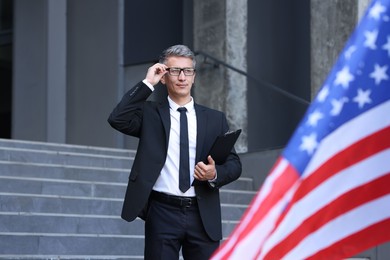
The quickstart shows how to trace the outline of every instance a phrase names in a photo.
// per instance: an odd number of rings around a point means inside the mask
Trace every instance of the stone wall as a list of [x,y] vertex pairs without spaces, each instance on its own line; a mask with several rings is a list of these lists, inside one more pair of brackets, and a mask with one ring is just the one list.
[[326,1],[316,0],[311,0],[311,93],[313,98],[323,83],[353,30],[370,2],[370,0],[330,0]]
[[[204,52],[245,72],[246,68],[247,0],[241,0],[237,1],[231,0],[222,1],[218,0],[201,0],[199,1],[194,1],[194,50]],[[198,64],[198,72],[195,83],[194,94],[196,101],[199,103],[225,112],[231,129],[243,128],[243,132],[236,145],[237,152],[247,152],[247,118],[246,95],[247,83],[245,77],[221,65],[216,65],[212,60],[208,60],[199,55]]]

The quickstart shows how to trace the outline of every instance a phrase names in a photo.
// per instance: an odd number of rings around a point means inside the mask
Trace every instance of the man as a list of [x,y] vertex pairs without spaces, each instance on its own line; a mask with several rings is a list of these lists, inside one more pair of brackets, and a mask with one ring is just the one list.
[[[108,121],[112,127],[125,134],[139,138],[139,143],[130,175],[122,211],[122,218],[132,222],[137,216],[145,220],[145,259],[178,259],[181,248],[184,259],[208,259],[217,248],[222,237],[220,200],[218,188],[237,179],[241,174],[241,161],[233,149],[226,160],[222,165],[217,165],[208,153],[217,136],[226,133],[229,129],[224,113],[196,104],[191,96],[191,89],[194,83],[196,62],[193,52],[185,45],[175,45],[162,52],[159,63],[155,64],[148,69],[145,79],[127,92],[111,114]],[[161,102],[146,100],[154,90],[154,86],[160,82],[167,87],[168,97]],[[181,188],[180,167],[188,165],[183,178],[187,187]],[[182,143],[181,137],[188,139],[186,144]],[[180,159],[187,153],[187,159]]]

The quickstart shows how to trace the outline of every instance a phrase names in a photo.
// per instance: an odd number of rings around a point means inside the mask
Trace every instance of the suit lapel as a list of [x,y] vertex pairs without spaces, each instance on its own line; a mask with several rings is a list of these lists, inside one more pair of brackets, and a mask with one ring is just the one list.
[[[197,135],[196,156],[195,161],[198,162],[200,157],[202,153],[202,147],[204,147],[203,143],[204,143],[206,133],[207,119],[207,115],[204,108],[196,104],[194,104],[196,113],[197,123]],[[170,129],[170,117],[169,104],[167,100],[164,102],[160,102],[158,106],[158,110],[164,127],[166,139],[166,144],[168,145]]]
[[196,104],[194,104],[196,113],[197,123],[197,134],[196,157],[195,161],[198,162],[200,157],[202,153],[202,149],[206,133],[207,120],[207,116],[204,108]]
[[[158,106],[158,111],[160,115],[164,128],[165,132],[166,144],[168,145],[170,129],[170,117],[169,104],[167,100],[164,102],[160,102]],[[167,146],[166,148],[168,148]]]

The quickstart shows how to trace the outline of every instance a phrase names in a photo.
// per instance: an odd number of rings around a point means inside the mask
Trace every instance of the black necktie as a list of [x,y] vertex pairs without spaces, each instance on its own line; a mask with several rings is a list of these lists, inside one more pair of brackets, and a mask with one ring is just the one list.
[[189,158],[189,150],[188,131],[187,118],[186,113],[187,109],[185,107],[181,107],[177,109],[180,113],[180,152],[179,175],[179,188],[183,193],[187,191],[190,187],[190,181]]

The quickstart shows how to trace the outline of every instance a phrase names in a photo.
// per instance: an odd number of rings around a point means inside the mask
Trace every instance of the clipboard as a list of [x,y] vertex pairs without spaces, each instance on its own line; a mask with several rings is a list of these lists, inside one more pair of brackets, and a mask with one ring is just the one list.
[[[223,164],[226,160],[232,149],[233,149],[234,145],[238,138],[241,133],[242,129],[239,129],[235,131],[230,131],[222,135],[218,136],[217,137],[212,146],[208,154],[212,157],[216,164]],[[200,185],[201,181],[194,179],[192,186],[195,186]],[[203,162],[206,164],[208,164],[207,158]]]
[[[242,130],[240,129],[239,129],[235,131],[230,131],[224,134],[217,137],[212,146],[209,152],[209,153],[217,165],[218,164],[223,164],[226,160],[228,156],[233,148]],[[206,164],[208,163],[206,158]]]

